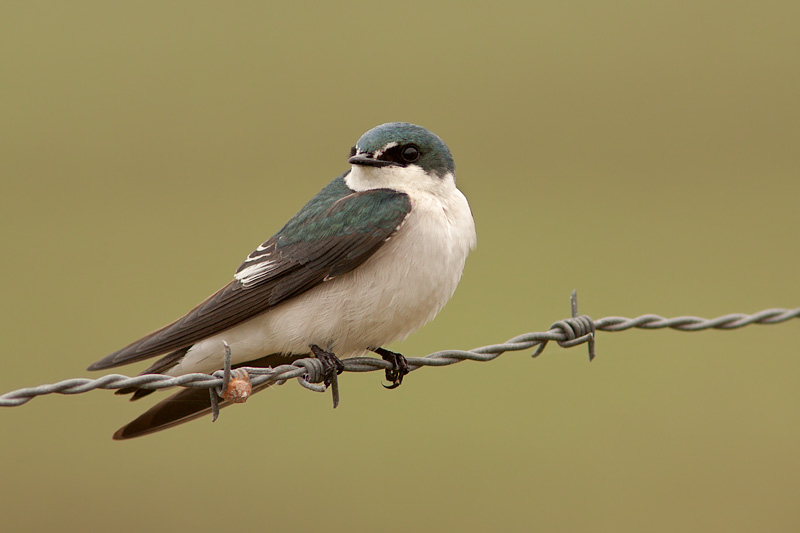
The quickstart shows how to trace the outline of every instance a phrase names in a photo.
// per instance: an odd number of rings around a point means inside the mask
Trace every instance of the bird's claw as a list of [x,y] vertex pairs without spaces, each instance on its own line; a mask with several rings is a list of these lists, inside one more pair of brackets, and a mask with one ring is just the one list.
[[393,366],[392,368],[385,371],[385,376],[387,381],[391,382],[391,385],[382,385],[387,389],[394,389],[398,387],[402,384],[403,379],[410,371],[406,358],[401,354],[389,351],[382,348],[378,348],[374,350],[376,354],[380,355],[384,361],[390,362]]
[[335,378],[344,371],[344,365],[340,359],[336,357],[334,353],[326,351],[315,345],[310,345],[311,350],[314,355],[323,364],[324,383],[326,387],[330,386]]

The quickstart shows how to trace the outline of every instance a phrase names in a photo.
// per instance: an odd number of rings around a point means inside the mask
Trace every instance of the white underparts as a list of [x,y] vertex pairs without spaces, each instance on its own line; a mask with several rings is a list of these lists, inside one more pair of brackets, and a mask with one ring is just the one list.
[[[369,350],[402,339],[432,319],[452,296],[460,279],[467,255],[476,243],[475,228],[467,200],[457,188],[452,173],[441,177],[426,174],[418,165],[403,167],[355,167],[345,178],[346,185],[357,191],[388,187],[408,194],[412,208],[398,232],[369,259],[353,271],[327,281],[300,295],[221,333],[196,343],[181,362],[169,371],[170,376],[192,372],[210,372],[220,367],[223,339],[231,346],[234,364],[274,353],[308,353],[310,344],[316,344],[342,358],[363,355]],[[268,261],[242,270],[236,277],[244,282],[265,274],[271,266]]]

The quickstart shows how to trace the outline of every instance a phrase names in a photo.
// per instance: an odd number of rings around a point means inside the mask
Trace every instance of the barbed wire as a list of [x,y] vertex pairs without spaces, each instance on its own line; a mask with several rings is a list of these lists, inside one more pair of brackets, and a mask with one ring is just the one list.
[[[800,309],[769,309],[753,314],[730,314],[710,319],[691,316],[668,318],[650,314],[632,318],[610,316],[596,320],[584,315],[577,315],[577,294],[573,292],[571,298],[573,317],[553,323],[547,331],[526,333],[501,343],[468,350],[449,350],[439,351],[420,358],[406,358],[410,371],[429,366],[434,367],[448,366],[467,360],[485,362],[493,360],[506,352],[526,350],[536,347],[533,357],[540,355],[549,341],[554,341],[566,348],[586,343],[589,347],[589,360],[595,357],[595,336],[597,331],[617,332],[635,328],[649,330],[669,328],[681,331],[730,330],[754,324],[778,324],[800,316]],[[133,377],[117,374],[106,375],[96,379],[76,378],[39,386],[19,389],[0,396],[0,407],[11,407],[23,405],[35,397],[50,394],[79,394],[98,389],[120,389],[124,388],[163,389],[177,386],[210,389],[215,419],[218,412],[217,399],[229,385],[231,376],[229,347],[225,343],[226,355],[225,369],[209,374],[196,373],[173,377],[157,374],[149,374]],[[303,358],[291,363],[270,368],[242,367],[233,371],[246,372],[254,391],[270,385],[281,385],[291,379],[296,379],[303,387],[318,392],[326,392],[324,364],[317,358]],[[392,363],[371,356],[343,359],[344,372],[367,372],[393,369]],[[338,383],[334,376],[331,385],[334,407],[338,404]]]

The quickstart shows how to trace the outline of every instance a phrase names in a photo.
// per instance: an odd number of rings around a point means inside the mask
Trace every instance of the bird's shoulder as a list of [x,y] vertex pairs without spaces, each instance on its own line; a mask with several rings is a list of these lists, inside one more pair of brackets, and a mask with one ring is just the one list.
[[352,245],[366,238],[371,241],[385,239],[395,232],[411,211],[411,201],[407,193],[385,188],[356,191],[347,186],[345,179],[347,172],[332,181],[308,202],[274,235],[253,251],[237,269],[237,275],[263,261],[275,262],[280,257],[292,256],[298,259],[298,252],[324,245],[325,249],[347,244]]

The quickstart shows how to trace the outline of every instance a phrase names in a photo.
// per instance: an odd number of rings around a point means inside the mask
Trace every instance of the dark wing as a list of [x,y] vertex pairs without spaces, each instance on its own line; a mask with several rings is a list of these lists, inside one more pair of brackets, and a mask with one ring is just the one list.
[[88,370],[97,370],[134,362],[183,348],[232,326],[302,293],[323,282],[351,271],[368,259],[396,232],[411,209],[410,199],[405,194],[386,189],[355,192],[346,187],[341,176],[324,189],[273,237],[257,248],[238,269],[235,279],[178,320],[160,329],[92,364]]
[[[176,426],[203,416],[211,412],[211,401],[208,389],[200,389],[186,388],[159,402],[141,415],[118,430],[113,436],[114,440],[123,440],[142,436]],[[277,354],[273,354],[254,361],[234,366],[263,367],[273,367],[285,364],[290,364],[295,360],[306,356],[302,355],[287,357]],[[272,383],[267,383],[253,388],[252,394],[269,387]],[[221,400],[219,404],[220,408],[225,407],[231,403]]]
[[[113,436],[113,440],[123,440],[142,436],[165,429],[193,420],[211,412],[211,402],[208,390],[200,389],[186,388],[163,400],[129,423],[115,432]],[[220,407],[226,406],[227,402],[220,401]]]

